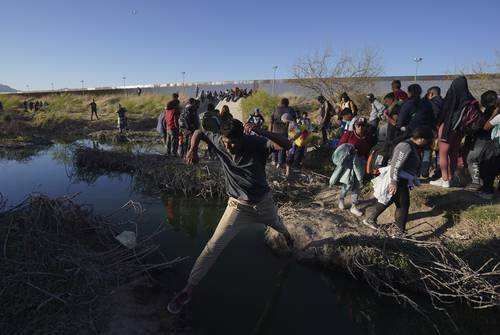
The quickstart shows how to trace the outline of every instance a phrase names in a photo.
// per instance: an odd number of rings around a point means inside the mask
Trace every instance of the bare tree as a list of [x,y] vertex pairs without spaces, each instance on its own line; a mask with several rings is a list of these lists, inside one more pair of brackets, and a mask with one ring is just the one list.
[[[493,63],[485,61],[479,61],[470,66],[465,66],[458,71],[461,75],[466,75],[469,79],[469,87],[474,96],[478,97],[487,90],[494,90],[500,93],[500,50],[496,50],[496,58]],[[456,76],[456,74],[448,73],[448,79],[453,80]]]
[[342,92],[348,92],[352,94],[366,93],[372,88],[375,77],[382,75],[383,69],[379,55],[377,50],[366,48],[355,54],[348,52],[344,52],[337,56],[329,49],[320,52],[318,51],[314,53],[298,59],[292,69],[293,75],[299,85],[316,93],[321,94],[333,100]]

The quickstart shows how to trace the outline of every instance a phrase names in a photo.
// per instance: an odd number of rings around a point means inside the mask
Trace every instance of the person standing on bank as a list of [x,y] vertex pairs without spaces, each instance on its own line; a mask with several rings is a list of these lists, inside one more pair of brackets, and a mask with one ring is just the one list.
[[330,102],[322,95],[320,95],[317,99],[320,104],[320,115],[321,119],[320,123],[320,127],[322,135],[322,140],[324,145],[328,140],[328,136],[327,132],[330,126],[331,118],[332,117],[334,113],[334,109]]
[[[195,131],[192,138],[191,147],[186,157],[186,161],[191,164],[198,162],[198,147],[201,140],[213,147],[221,163],[226,182],[226,187],[229,198],[227,207],[213,235],[194,264],[185,288],[172,299],[168,305],[168,311],[173,314],[178,314],[191,299],[193,291],[215,262],[222,251],[243,227],[258,223],[266,225],[280,232],[284,237],[289,248],[293,247],[292,237],[280,219],[267,182],[265,168],[268,157],[272,150],[287,150],[291,148],[291,144],[284,136],[258,128],[252,123],[242,124],[239,120],[233,119],[221,124],[221,135],[210,132]],[[252,132],[260,136],[246,135]]]
[[[288,125],[282,122],[282,116],[285,114],[295,115],[295,113],[289,106],[289,100],[286,98],[282,98],[280,104],[274,111],[271,116],[270,124],[270,128],[271,132],[279,135],[283,137],[283,138],[287,138]],[[286,150],[280,150],[277,152],[272,152],[272,161],[273,165],[275,164],[276,168],[280,168],[285,167],[286,159]]]
[[127,129],[128,125],[127,124],[127,119],[126,115],[127,111],[120,103],[117,111],[116,112],[118,116],[118,128],[120,133]]
[[94,98],[90,104],[89,104],[91,111],[91,122],[93,119],[93,115],[95,114],[97,120],[99,120],[97,113],[97,105],[95,101],[95,99]]

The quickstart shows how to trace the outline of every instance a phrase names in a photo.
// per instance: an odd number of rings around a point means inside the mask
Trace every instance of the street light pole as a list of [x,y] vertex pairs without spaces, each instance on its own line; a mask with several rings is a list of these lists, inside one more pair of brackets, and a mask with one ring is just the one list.
[[414,58],[414,60],[415,64],[416,62],[416,67],[414,80],[415,82],[417,81],[418,69],[419,63],[424,59],[421,57],[418,57]]
[[272,92],[272,96],[274,96],[275,92],[275,85],[276,77],[276,73],[278,66],[277,67],[276,65],[272,67],[273,71],[274,71],[273,74]]
[[54,91],[54,84],[52,81],[51,84],[52,91]]
[[123,87],[124,93],[127,97],[127,92],[125,87],[126,85],[126,77],[124,76],[122,77],[123,81]]
[[31,91],[30,90],[30,85],[28,84],[27,86],[26,84],[27,92]]
[[182,73],[182,89],[184,95],[185,93],[185,76],[186,72],[184,70]]
[[84,96],[84,80],[79,81],[81,82],[82,86],[82,96]]

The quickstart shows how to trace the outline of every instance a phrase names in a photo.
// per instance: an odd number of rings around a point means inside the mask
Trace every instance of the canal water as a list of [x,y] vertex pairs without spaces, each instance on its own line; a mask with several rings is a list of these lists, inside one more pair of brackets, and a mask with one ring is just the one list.
[[[197,334],[426,334],[433,333],[431,326],[413,310],[405,308],[388,299],[381,299],[364,283],[342,273],[326,273],[317,268],[299,264],[292,259],[275,255],[263,242],[263,228],[255,226],[245,230],[232,241],[200,286],[190,307],[191,321]],[[80,203],[92,204],[96,214],[108,215],[130,200],[140,202],[145,210],[141,223],[147,230],[164,223],[168,228],[160,237],[162,252],[169,258],[189,256],[189,260],[183,263],[176,271],[173,284],[181,288],[194,261],[213,232],[225,207],[224,203],[199,199],[190,199],[167,194],[143,194],[136,186],[132,177],[126,174],[102,175],[84,179],[76,175],[70,159],[70,146],[58,144],[21,160],[0,159],[0,192],[9,199],[8,205],[13,205],[21,201],[31,192],[39,192],[55,197],[79,193],[76,199]],[[482,324],[488,330],[477,334],[497,334],[498,325]],[[471,321],[464,322],[465,327],[473,329],[474,318],[471,314]]]

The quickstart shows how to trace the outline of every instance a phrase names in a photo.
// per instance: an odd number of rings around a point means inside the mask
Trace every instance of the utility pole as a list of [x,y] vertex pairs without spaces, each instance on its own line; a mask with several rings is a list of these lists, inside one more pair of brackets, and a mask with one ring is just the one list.
[[415,64],[416,62],[416,67],[414,80],[415,82],[417,81],[418,69],[419,63],[424,59],[421,57],[415,57],[414,60]]
[[126,85],[126,77],[124,76],[122,77],[123,81],[123,88],[125,96],[127,96],[127,92],[125,87]]
[[185,94],[185,76],[186,72],[184,70],[182,73],[182,89],[184,96]]
[[274,71],[273,74],[272,91],[272,96],[274,96],[275,92],[275,88],[276,76],[276,72],[278,68],[279,67],[275,65],[275,66],[272,67],[273,71]]

